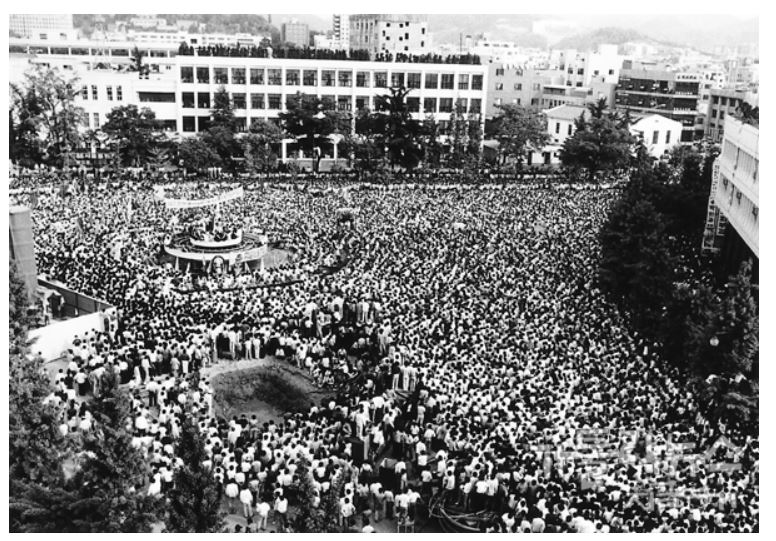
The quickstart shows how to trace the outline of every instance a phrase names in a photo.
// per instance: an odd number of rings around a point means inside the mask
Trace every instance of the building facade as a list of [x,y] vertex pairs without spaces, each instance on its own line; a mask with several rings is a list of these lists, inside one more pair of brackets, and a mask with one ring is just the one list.
[[548,77],[537,70],[528,69],[518,66],[492,63],[487,65],[489,85],[485,116],[491,118],[499,113],[499,106],[511,104],[537,108],[541,107],[541,98],[543,85]]
[[649,154],[655,158],[660,158],[666,154],[669,150],[680,142],[680,138],[683,127],[681,123],[659,115],[654,114],[648,115],[637,120],[630,126],[631,133],[642,140]]
[[628,110],[635,115],[658,114],[680,122],[683,126],[681,141],[685,143],[703,138],[703,115],[699,110],[699,103],[701,95],[701,76],[696,73],[684,73],[659,70],[633,69],[622,69],[615,92],[615,107],[620,110]]
[[350,49],[350,16],[346,14],[334,14],[332,21],[333,34],[332,37],[332,48],[339,49]]
[[308,47],[310,43],[309,25],[296,21],[283,23],[281,26],[281,42],[292,44],[299,47]]
[[544,111],[547,122],[547,131],[550,137],[549,141],[540,154],[535,152],[530,156],[529,163],[542,163],[546,165],[556,165],[560,163],[560,151],[566,139],[572,136],[576,131],[576,122],[581,115],[588,120],[590,114],[587,108],[579,106],[562,105]]
[[279,114],[285,110],[289,99],[300,93],[329,99],[337,110],[354,113],[363,108],[373,109],[375,96],[387,94],[390,86],[405,86],[411,90],[407,100],[413,118],[421,121],[431,114],[439,122],[448,122],[457,102],[461,103],[467,113],[483,115],[489,69],[483,65],[241,57],[223,57],[178,55],[178,48],[167,45],[141,45],[151,72],[142,78],[128,69],[132,62],[130,54],[132,43],[114,43],[107,49],[99,44],[80,41],[63,47],[18,43],[11,48],[11,82],[19,81],[30,64],[41,63],[56,67],[79,78],[78,105],[84,108],[87,119],[84,128],[97,129],[105,122],[106,116],[114,107],[129,104],[150,108],[170,133],[186,137],[207,129],[215,93],[223,86],[230,96],[239,125],[244,129],[257,119],[277,122]]
[[65,14],[9,14],[9,32],[19,37],[26,38],[32,38],[46,40],[70,39],[75,37],[75,30],[73,24],[73,16]]
[[371,54],[390,53],[425,54],[432,51],[432,42],[428,27],[427,17],[423,15],[398,14],[394,15],[379,14],[350,15],[350,48],[368,50]]
[[725,121],[730,115],[735,114],[737,110],[744,102],[748,103],[753,107],[758,107],[758,94],[743,90],[728,89],[712,89],[709,96],[707,113],[705,117],[704,132],[705,136],[709,137],[714,141],[718,143],[722,140],[724,132]]
[[721,251],[725,275],[736,271],[741,261],[751,258],[755,260],[755,268],[759,257],[759,128],[741,121],[728,115],[724,120],[725,126],[721,152],[716,161],[709,202],[709,209],[703,243],[704,251]]

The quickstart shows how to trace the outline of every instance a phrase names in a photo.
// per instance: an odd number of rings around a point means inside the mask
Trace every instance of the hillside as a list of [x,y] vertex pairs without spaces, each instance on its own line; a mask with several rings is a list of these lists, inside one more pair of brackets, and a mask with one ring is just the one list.
[[552,45],[552,48],[559,49],[595,50],[599,44],[611,44],[620,45],[631,41],[650,42],[656,44],[660,44],[657,41],[633,29],[616,27],[605,27],[588,32],[574,35],[560,40]]

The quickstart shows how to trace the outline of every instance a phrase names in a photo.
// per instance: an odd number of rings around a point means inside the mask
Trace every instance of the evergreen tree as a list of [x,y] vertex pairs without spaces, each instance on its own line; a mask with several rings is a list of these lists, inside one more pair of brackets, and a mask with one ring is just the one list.
[[424,153],[424,164],[427,169],[432,170],[437,169],[441,166],[442,146],[439,140],[440,136],[439,130],[439,126],[433,114],[428,114],[425,118],[422,126]]
[[274,149],[282,140],[283,132],[278,126],[270,122],[261,120],[256,120],[252,124],[247,135],[241,141],[244,155],[246,159],[246,168],[251,172],[263,172],[268,173],[275,165],[278,159],[277,154]]
[[222,84],[216,91],[213,97],[213,106],[211,110],[211,122],[210,127],[223,127],[233,134],[236,130],[236,119],[228,92]]
[[397,165],[406,169],[412,169],[416,167],[423,156],[423,150],[420,144],[422,133],[421,125],[412,118],[406,99],[411,90],[404,87],[391,87],[388,94],[375,97],[375,106],[377,113],[387,116],[385,124],[384,140],[387,151],[387,157],[392,165]]
[[145,165],[154,151],[159,148],[162,142],[162,127],[161,122],[157,120],[154,112],[146,107],[139,109],[134,105],[126,105],[114,108],[107,116],[106,122],[102,127],[102,131],[113,139],[118,146],[118,150],[122,165],[138,167]]
[[504,163],[509,157],[514,160],[516,172],[522,167],[523,161],[528,150],[541,150],[548,141],[550,137],[547,131],[546,119],[543,114],[528,108],[513,104],[498,105],[499,113],[488,126],[489,133],[499,142],[499,153]]
[[203,438],[193,417],[193,412],[188,412],[183,421],[180,437],[176,444],[176,452],[184,464],[175,472],[173,479],[173,488],[169,491],[165,523],[167,531],[185,533],[210,533],[223,531],[225,524],[225,516],[220,509],[223,494],[220,485],[214,477],[211,469],[205,467],[204,463],[207,459]]
[[[622,169],[628,166],[631,160],[631,147],[635,143],[635,139],[630,133],[623,120],[611,115],[605,117],[602,112],[600,117],[593,116],[587,121],[583,115],[575,122],[576,132],[565,140],[560,152],[560,159],[564,166],[572,170],[581,168],[586,170],[590,179],[595,178],[596,173],[603,170],[615,170]],[[597,108],[593,114],[599,114]]]

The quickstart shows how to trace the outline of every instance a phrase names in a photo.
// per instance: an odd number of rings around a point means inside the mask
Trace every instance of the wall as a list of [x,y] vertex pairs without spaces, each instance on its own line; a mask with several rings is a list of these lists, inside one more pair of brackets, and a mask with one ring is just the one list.
[[29,331],[29,338],[35,340],[29,350],[34,354],[40,353],[44,360],[49,361],[59,358],[65,350],[69,348],[76,335],[82,336],[89,331],[96,330],[100,332],[104,331],[103,320],[105,316],[101,311],[67,320],[54,323],[50,325]]

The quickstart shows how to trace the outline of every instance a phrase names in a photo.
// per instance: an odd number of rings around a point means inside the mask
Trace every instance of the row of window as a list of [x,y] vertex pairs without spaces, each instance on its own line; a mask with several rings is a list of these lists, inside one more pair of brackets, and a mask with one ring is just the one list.
[[[106,86],[106,95],[108,101],[114,101],[114,87],[110,86]],[[115,97],[116,101],[123,101],[123,92],[121,86],[115,86]],[[81,98],[84,100],[89,100],[89,88],[86,84],[81,87]],[[96,85],[91,85],[91,99],[95,101],[99,99],[98,86]]]
[[[285,76],[281,68],[236,68],[216,67],[211,70],[209,67],[198,67],[182,66],[181,71],[181,82],[185,83],[216,84],[245,84],[256,85],[319,86],[319,70],[285,69]],[[421,78],[424,82],[423,89],[437,89],[482,90],[484,77],[480,74],[459,74],[456,87],[455,74],[426,73],[423,79],[419,73],[392,72],[390,76],[390,87],[406,86],[408,88],[421,88]],[[380,88],[388,88],[389,79],[388,72],[375,72],[357,71],[354,79],[352,70],[320,70],[320,86],[331,87],[352,87],[355,81],[355,86],[365,88],[373,87]]]
[[[282,110],[283,98],[282,94],[244,93],[230,93],[230,100],[234,110],[259,109]],[[211,109],[213,100],[210,93],[203,93],[183,92],[182,97],[182,107],[186,109]],[[452,113],[455,105],[453,98],[437,98],[429,97],[423,99],[423,113]],[[346,111],[352,111],[353,100],[351,96],[335,96],[322,96],[323,100],[335,105],[337,110]],[[458,101],[466,112],[481,114],[481,99],[475,98],[468,100],[468,108],[466,98],[459,98]],[[355,96],[355,109],[372,108],[372,102],[370,96]],[[420,98],[414,97],[407,97],[407,105],[410,112],[420,113]],[[295,95],[286,95],[286,108]]]

